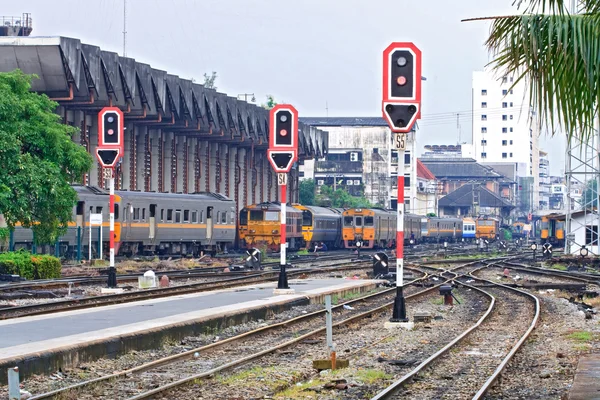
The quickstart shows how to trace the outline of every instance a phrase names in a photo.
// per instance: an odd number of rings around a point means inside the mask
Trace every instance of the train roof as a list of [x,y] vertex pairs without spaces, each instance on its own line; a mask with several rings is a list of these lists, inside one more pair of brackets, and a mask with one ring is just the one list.
[[[281,203],[279,202],[262,202],[264,203],[255,204],[244,207],[248,210],[253,210],[274,211],[280,211],[281,209]],[[296,208],[292,206],[290,207],[288,203],[288,207],[286,209],[287,212],[301,212],[301,210]]]
[[306,210],[310,211],[313,215],[324,216],[340,217],[341,213],[338,209],[331,208],[327,207],[313,206],[306,206],[299,204],[293,204],[294,207],[300,210]]
[[[115,190],[115,193],[119,195],[123,198],[141,198],[150,199],[154,198],[165,199],[205,200],[232,202],[234,201],[222,194],[207,192],[197,192],[185,194],[183,193],[172,193],[150,192],[119,190]],[[74,190],[78,193],[86,193],[98,195],[110,195],[107,190],[95,186],[73,185]]]

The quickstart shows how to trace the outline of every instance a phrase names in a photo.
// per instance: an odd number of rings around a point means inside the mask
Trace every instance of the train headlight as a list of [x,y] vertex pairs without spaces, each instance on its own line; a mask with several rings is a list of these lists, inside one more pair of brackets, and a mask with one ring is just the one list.
[[272,234],[276,234],[280,231],[277,230],[272,230]]

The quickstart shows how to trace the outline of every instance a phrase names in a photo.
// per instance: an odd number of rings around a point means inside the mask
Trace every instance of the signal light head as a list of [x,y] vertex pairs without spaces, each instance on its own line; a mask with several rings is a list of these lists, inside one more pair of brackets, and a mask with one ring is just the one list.
[[[286,129],[281,129],[280,133],[282,137],[283,136],[287,136],[288,133]],[[285,118],[287,118],[286,116]]]
[[405,57],[401,56],[397,58],[397,63],[399,67],[404,67],[407,63],[407,59]]
[[407,81],[406,77],[402,76],[399,76],[396,81],[399,87],[405,85]]

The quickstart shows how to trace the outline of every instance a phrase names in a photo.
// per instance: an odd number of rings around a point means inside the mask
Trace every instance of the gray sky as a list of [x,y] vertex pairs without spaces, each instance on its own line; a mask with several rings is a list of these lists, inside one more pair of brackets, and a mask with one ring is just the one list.
[[[127,0],[127,56],[177,75],[203,82],[203,72],[218,71],[217,89],[233,96],[243,93],[255,93],[258,103],[265,102],[265,94],[273,94],[277,100],[294,104],[302,116],[326,116],[326,103],[329,116],[381,116],[381,52],[391,41],[414,41],[423,53],[423,75],[428,78],[423,84],[423,109],[419,133],[419,147],[428,144],[455,144],[458,140],[457,113],[461,127],[461,141],[471,141],[471,76],[473,70],[481,70],[490,59],[483,45],[489,30],[489,22],[460,22],[461,18],[515,13],[511,0],[424,0],[418,1],[389,0]],[[78,38],[87,43],[123,54],[123,0],[26,0],[22,2],[4,2],[2,11],[3,15],[19,15],[24,12],[32,13],[34,27],[33,34],[39,36],[59,35]],[[542,138],[542,147],[550,152],[551,173],[555,175],[563,171],[563,140]]]

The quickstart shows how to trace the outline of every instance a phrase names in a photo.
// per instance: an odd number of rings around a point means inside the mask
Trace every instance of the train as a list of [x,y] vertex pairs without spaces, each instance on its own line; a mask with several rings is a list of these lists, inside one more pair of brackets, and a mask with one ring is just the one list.
[[[142,255],[198,255],[202,253],[214,254],[225,251],[234,246],[237,229],[237,221],[234,201],[220,194],[204,192],[188,194],[177,194],[131,191],[115,191],[114,231],[115,239],[115,255],[131,256]],[[83,254],[93,253],[97,256],[98,246],[89,246],[90,234],[94,242],[98,242],[100,234],[107,243],[109,236],[109,195],[107,191],[94,186],[72,185],[78,196],[77,204],[73,208],[73,216],[66,233],[57,242],[60,254],[69,257],[75,253],[79,242]],[[31,250],[33,245],[33,234],[31,230],[16,226],[13,235],[14,248]],[[91,214],[102,214],[101,227],[91,226]],[[108,246],[103,245],[103,253],[108,251]]]
[[554,213],[548,215],[542,216],[540,225],[541,229],[540,238],[542,243],[548,242],[556,246],[560,247],[564,246],[565,242],[565,230],[566,216],[563,214]]

